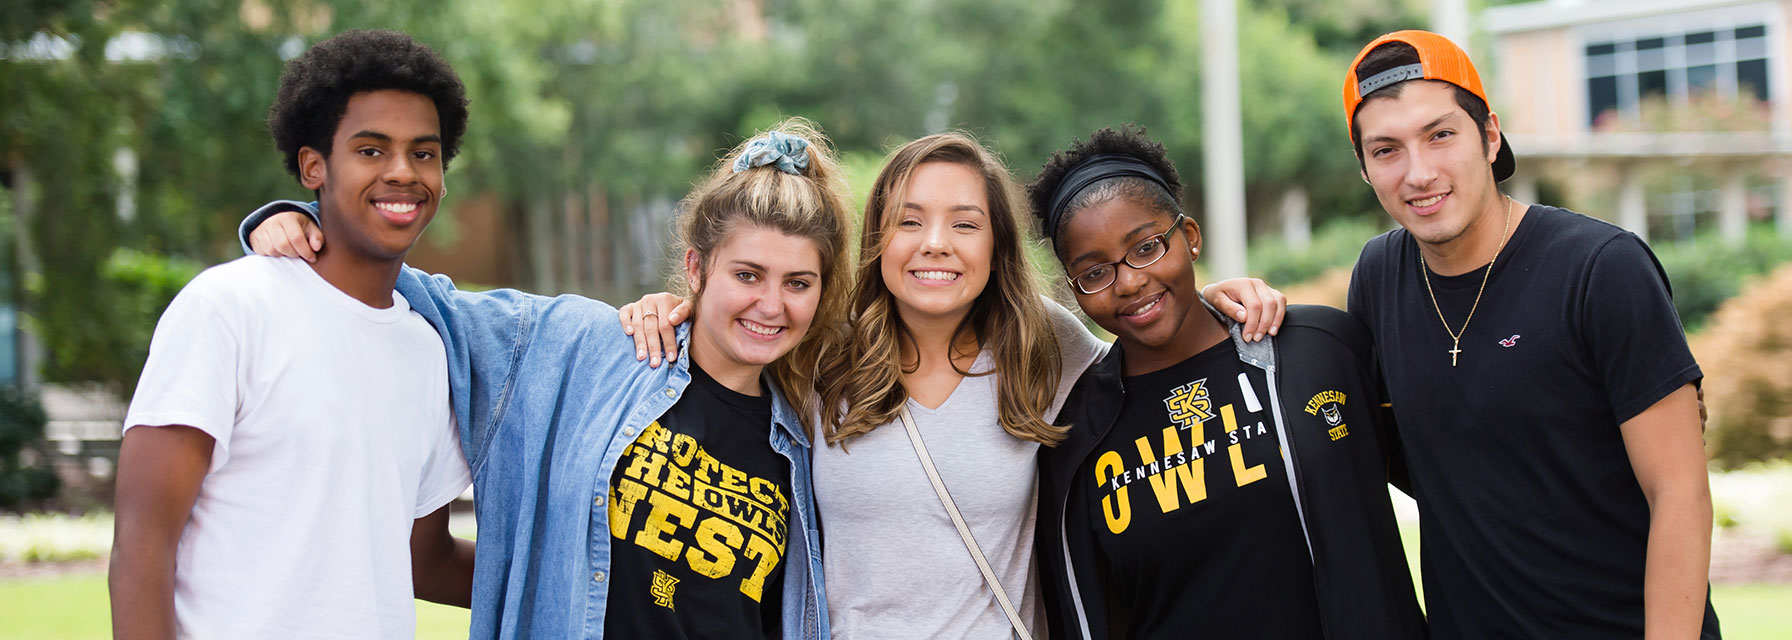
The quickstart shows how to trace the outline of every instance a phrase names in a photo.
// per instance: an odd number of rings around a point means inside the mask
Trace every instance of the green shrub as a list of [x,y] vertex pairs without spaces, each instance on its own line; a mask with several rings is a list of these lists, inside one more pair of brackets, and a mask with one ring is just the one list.
[[1676,307],[1683,323],[1689,332],[1697,331],[1720,305],[1740,292],[1745,279],[1768,272],[1781,263],[1792,260],[1792,242],[1780,237],[1771,225],[1753,225],[1742,245],[1730,246],[1714,231],[1701,233],[1688,242],[1662,243],[1652,247],[1671,282]]
[[1314,231],[1310,245],[1304,250],[1293,250],[1281,236],[1268,236],[1251,243],[1248,252],[1249,269],[1253,276],[1262,278],[1273,286],[1285,287],[1310,280],[1333,268],[1350,266],[1354,264],[1364,244],[1371,238],[1386,230],[1381,224],[1383,217],[1340,218],[1327,223]]
[[0,510],[13,510],[53,497],[59,488],[59,478],[51,468],[44,442],[45,426],[48,422],[44,411],[34,396],[11,387],[0,388]]
[[1707,450],[1713,461],[1726,468],[1736,468],[1755,461],[1792,457],[1792,324],[1785,320],[1792,312],[1792,263],[1785,264],[1766,277],[1751,279],[1740,294],[1725,302],[1710,318],[1703,330],[1691,337],[1691,347],[1705,375],[1704,385],[1706,405],[1709,411]]

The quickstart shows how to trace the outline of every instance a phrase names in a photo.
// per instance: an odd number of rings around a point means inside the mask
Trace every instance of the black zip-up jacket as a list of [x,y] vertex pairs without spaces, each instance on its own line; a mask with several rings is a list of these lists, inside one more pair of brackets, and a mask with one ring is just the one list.
[[[1326,639],[1407,639],[1427,636],[1387,491],[1390,478],[1404,486],[1405,469],[1397,454],[1397,439],[1377,381],[1370,334],[1353,316],[1331,307],[1291,305],[1277,336],[1254,343],[1243,342],[1238,325],[1225,318],[1241,361],[1266,372],[1272,419],[1291,471],[1287,474],[1314,565],[1314,586]],[[1096,640],[1128,638],[1124,612],[1107,611],[1108,596],[1086,505],[1069,503],[1070,488],[1099,442],[1109,433],[1125,402],[1121,347],[1117,344],[1078,380],[1058,417],[1059,424],[1073,424],[1066,441],[1041,451],[1039,518],[1035,536],[1049,637]]]

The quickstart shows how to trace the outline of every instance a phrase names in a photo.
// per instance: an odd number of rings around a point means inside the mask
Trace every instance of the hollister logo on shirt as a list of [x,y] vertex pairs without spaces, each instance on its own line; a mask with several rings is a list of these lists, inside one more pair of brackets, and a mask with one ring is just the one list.
[[1314,395],[1305,406],[1305,411],[1311,415],[1322,416],[1329,428],[1328,433],[1332,441],[1336,441],[1348,435],[1348,429],[1342,418],[1342,407],[1346,402],[1346,394],[1333,390],[1327,390]]

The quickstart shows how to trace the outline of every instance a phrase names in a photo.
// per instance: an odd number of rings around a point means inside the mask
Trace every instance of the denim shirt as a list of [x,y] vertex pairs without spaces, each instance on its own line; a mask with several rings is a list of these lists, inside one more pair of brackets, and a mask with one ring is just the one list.
[[[447,348],[452,406],[474,481],[478,526],[470,638],[601,638],[604,632],[612,538],[608,518],[609,483],[624,448],[682,397],[691,379],[688,356],[654,369],[636,360],[632,338],[624,334],[615,309],[599,301],[568,295],[550,298],[509,290],[475,293],[458,291],[448,277],[405,267],[395,287],[418,312],[439,331]],[[794,411],[769,376],[761,378],[772,397],[771,447],[790,462],[794,522],[786,543],[781,622],[783,639],[820,640],[828,637],[821,559],[810,470],[810,443]],[[251,220],[294,208],[316,217],[302,205],[274,203],[252,214]],[[689,324],[677,331],[681,352],[688,353]]]

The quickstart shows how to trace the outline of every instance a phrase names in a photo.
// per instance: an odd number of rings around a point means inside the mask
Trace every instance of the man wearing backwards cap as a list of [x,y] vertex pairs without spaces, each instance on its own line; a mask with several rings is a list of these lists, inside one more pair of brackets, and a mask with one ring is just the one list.
[[1384,208],[1402,227],[1368,241],[1356,265],[1348,305],[1374,332],[1421,512],[1424,592],[1433,632],[1437,637],[1718,638],[1718,622],[1709,602],[1707,577],[1712,516],[1695,383],[1702,379],[1670,300],[1667,278],[1645,242],[1618,227],[1562,209],[1514,202],[1497,188],[1514,170],[1513,158],[1472,63],[1460,49],[1436,33],[1402,30],[1368,44],[1352,64],[1342,90],[1345,114],[1363,174]]

